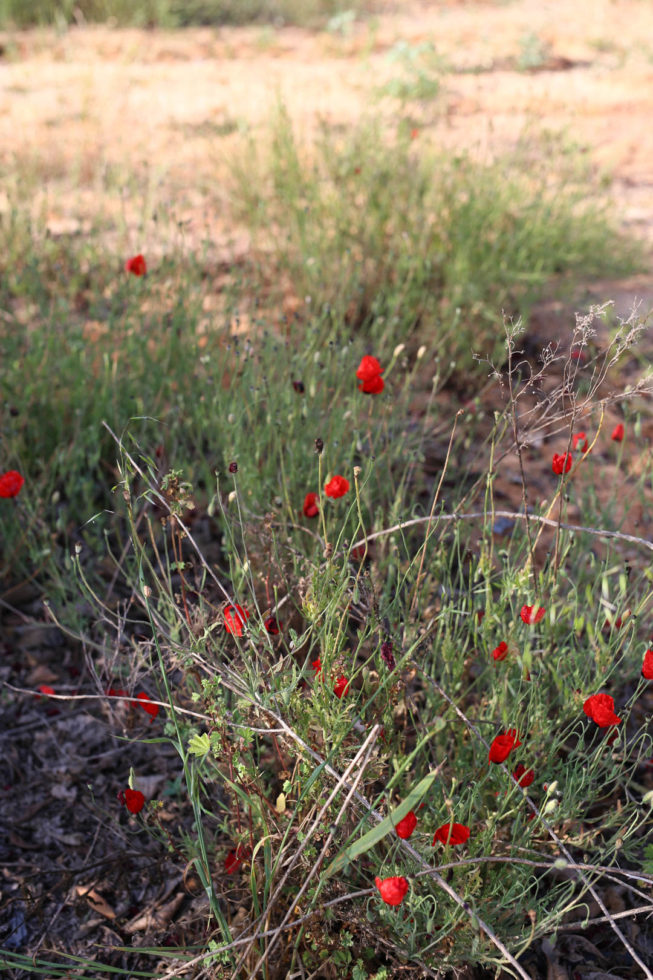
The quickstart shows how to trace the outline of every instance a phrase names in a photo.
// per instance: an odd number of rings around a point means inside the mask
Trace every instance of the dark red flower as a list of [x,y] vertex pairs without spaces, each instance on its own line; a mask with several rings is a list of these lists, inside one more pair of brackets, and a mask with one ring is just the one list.
[[433,841],[434,846],[437,840],[444,845],[458,846],[466,842],[470,836],[470,828],[459,823],[445,823],[436,830]]
[[340,475],[335,475],[325,486],[324,490],[327,497],[335,499],[342,497],[348,492],[350,485],[347,479]]
[[125,270],[130,273],[136,276],[142,276],[146,274],[147,270],[146,262],[144,257],[141,253],[128,259],[125,264]]
[[513,773],[513,776],[520,786],[526,788],[533,783],[535,776],[533,769],[526,770],[525,766],[521,763],[519,763]]
[[382,374],[384,371],[379,362],[374,356],[366,355],[362,357],[359,367],[356,372],[356,377],[362,381],[370,381]]
[[574,450],[580,449],[584,453],[588,452],[589,446],[588,441],[585,432],[579,432],[573,435],[572,440],[572,445]]
[[225,627],[227,631],[233,635],[242,636],[246,621],[249,617],[249,613],[239,605],[228,605],[224,612]]
[[306,494],[303,506],[303,512],[305,517],[312,518],[317,516],[319,512],[318,499],[319,499],[317,494],[313,492],[310,492]]
[[323,679],[322,666],[320,656],[317,659],[313,661],[311,665],[314,672],[315,680]]
[[113,697],[128,697],[129,695],[127,691],[123,689],[117,689],[110,687],[106,692],[108,696]]
[[226,857],[224,863],[224,867],[227,874],[232,874],[239,868],[243,861],[249,857],[250,852],[250,848],[242,844],[238,844],[236,848],[231,850]]
[[236,474],[238,470],[238,466],[237,462],[233,461],[229,463],[229,465],[228,469],[231,474]]
[[554,474],[559,475],[570,471],[573,461],[572,453],[565,453],[564,455],[554,454],[552,461],[552,469]]
[[137,703],[140,703],[141,707],[150,715],[153,721],[157,716],[159,712],[159,705],[150,703],[151,699],[146,692],[141,692],[136,695],[137,699]]
[[43,684],[38,686],[38,690],[40,691],[42,695],[46,696],[55,695],[55,689],[48,685]]
[[407,879],[403,876],[383,878],[375,877],[375,883],[378,890],[383,901],[390,906],[399,906],[402,902],[409,889],[409,885]]
[[398,836],[403,839],[407,839],[411,837],[417,825],[417,817],[413,811],[409,811],[407,815],[395,825],[395,829]]
[[507,758],[513,749],[523,744],[518,739],[518,735],[516,729],[509,729],[507,732],[495,737],[491,745],[489,755],[489,761],[498,764],[503,763]]
[[145,797],[143,793],[137,790],[133,790],[128,788],[123,791],[124,802],[129,812],[133,814],[137,814],[143,809],[145,802]]
[[604,693],[600,693],[591,696],[585,701],[583,707],[584,713],[596,723],[601,728],[618,724],[623,720],[615,715],[614,708],[614,701],[612,697]]
[[361,383],[359,383],[358,387],[363,393],[370,394],[374,394],[381,393],[384,388],[384,381],[379,374],[375,377],[365,380]]
[[339,676],[334,685],[334,692],[338,698],[342,699],[341,698],[347,694],[349,683],[347,679],[344,675]]
[[475,612],[477,622],[480,624],[483,620],[485,616],[485,610],[480,609]]
[[393,646],[392,642],[388,640],[381,644],[380,655],[389,670],[393,670],[396,666],[396,663],[393,651]]
[[503,640],[493,651],[493,657],[495,661],[500,661],[504,660],[507,655],[508,651],[508,644]]
[[648,649],[645,654],[641,672],[643,677],[648,680],[653,680],[653,650]]
[[12,498],[17,496],[25,482],[21,474],[13,469],[0,475],[0,498]]
[[305,388],[304,383],[300,380],[293,380],[293,386],[294,390],[299,394],[303,394],[305,392]]
[[586,358],[583,350],[579,348],[575,348],[570,351],[570,357],[575,360],[583,362]]
[[544,616],[546,611],[544,607],[539,607],[524,605],[520,611],[520,615],[523,622],[528,625],[537,624]]
[[625,432],[624,426],[621,422],[615,426],[611,435],[611,440],[619,442],[623,441],[624,436]]
[[267,632],[272,635],[277,635],[281,632],[283,624],[274,616],[270,616],[265,620],[264,625]]

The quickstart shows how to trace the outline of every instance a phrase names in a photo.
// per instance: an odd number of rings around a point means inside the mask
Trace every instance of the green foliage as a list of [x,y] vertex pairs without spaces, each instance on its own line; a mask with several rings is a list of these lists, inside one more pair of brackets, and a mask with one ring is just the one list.
[[333,317],[372,337],[376,344],[389,345],[412,336],[427,343],[442,345],[443,362],[454,361],[459,373],[474,369],[474,354],[499,358],[505,342],[497,323],[498,310],[525,315],[533,301],[553,279],[561,286],[581,277],[620,273],[637,266],[637,249],[617,232],[604,198],[588,191],[592,178],[576,153],[553,139],[526,137],[510,156],[484,165],[466,154],[443,155],[412,141],[404,125],[394,140],[387,140],[376,123],[363,124],[341,138],[325,128],[314,147],[300,144],[285,111],[280,108],[268,147],[253,139],[234,170],[235,202],[248,224],[258,230],[266,277],[310,300],[312,310],[329,310]]
[[60,28],[73,23],[110,21],[125,26],[154,26],[166,28],[200,25],[243,25],[251,23],[268,23],[278,26],[293,24],[304,26],[325,26],[331,18],[345,15],[350,11],[360,14],[374,9],[374,0],[0,0],[0,29],[52,24]]

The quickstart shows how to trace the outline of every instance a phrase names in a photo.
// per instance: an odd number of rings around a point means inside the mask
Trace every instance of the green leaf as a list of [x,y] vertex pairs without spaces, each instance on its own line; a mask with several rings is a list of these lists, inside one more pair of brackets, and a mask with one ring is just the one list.
[[198,756],[206,755],[210,750],[210,738],[207,732],[201,735],[194,734],[189,741],[188,749],[189,753]]
[[323,880],[343,870],[347,864],[379,843],[384,837],[393,832],[395,826],[410,811],[415,809],[422,798],[430,788],[438,773],[435,769],[421,780],[410,792],[400,805],[378,824],[352,844],[339,852],[322,876]]

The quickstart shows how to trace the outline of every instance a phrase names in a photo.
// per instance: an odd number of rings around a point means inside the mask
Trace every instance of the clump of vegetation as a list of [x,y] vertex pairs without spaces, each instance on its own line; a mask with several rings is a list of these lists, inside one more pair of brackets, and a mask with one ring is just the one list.
[[[507,968],[526,979],[538,943],[592,916],[630,964],[641,966],[649,953],[604,900],[606,883],[617,884],[626,908],[649,911],[653,869],[650,865],[651,745],[645,698],[653,673],[647,617],[651,601],[650,541],[621,528],[629,500],[649,501],[652,459],[641,430],[641,396],[651,392],[650,376],[624,387],[617,372],[651,322],[635,313],[620,323],[606,307],[590,309],[558,344],[522,352],[522,325],[499,311],[525,312],[544,285],[632,265],[636,252],[586,196],[575,156],[547,157],[539,143],[492,164],[434,154],[405,129],[390,140],[373,124],[340,137],[326,131],[314,147],[300,146],[282,112],[266,152],[253,144],[235,171],[235,202],[256,236],[257,254],[224,275],[217,305],[210,254],[108,254],[101,234],[53,240],[17,203],[1,223],[0,510],[2,606],[23,626],[37,620],[65,636],[70,681],[38,680],[18,658],[5,673],[4,707],[36,692],[35,711],[58,705],[117,735],[110,790],[93,800],[93,769],[107,753],[92,754],[73,780],[78,802],[53,794],[70,820],[91,813],[138,857],[148,904],[146,942],[127,944],[140,927],[130,899],[111,910],[115,938],[93,962],[51,941],[47,956],[24,925],[12,931],[0,964],[60,977],[75,969],[169,977],[354,976],[431,975],[466,963]],[[462,409],[444,386],[480,361],[499,393],[488,410],[473,372],[461,381],[473,395]],[[16,728],[23,768],[30,763],[33,727]],[[22,588],[37,583],[37,612],[16,607]],[[503,478],[518,489],[518,506],[501,506]],[[151,868],[171,870],[176,906]],[[37,904],[28,881],[21,901]]]
[[110,21],[121,26],[143,26],[168,28],[198,25],[244,25],[252,23],[272,24],[276,26],[291,24],[308,27],[324,27],[331,17],[351,11],[358,16],[374,11],[376,0],[0,0],[0,28],[53,25],[61,27],[74,24]]
[[280,108],[269,145],[252,138],[235,170],[235,204],[244,220],[258,232],[263,275],[277,283],[280,295],[290,287],[299,297],[310,297],[311,309],[329,310],[334,320],[369,335],[377,344],[393,344],[397,338],[441,344],[460,372],[472,370],[475,352],[498,356],[503,343],[497,311],[526,316],[532,301],[554,282],[562,286],[577,278],[623,273],[637,266],[639,250],[619,233],[609,207],[578,155],[554,139],[525,138],[508,157],[482,164],[468,154],[437,152],[422,142],[419,131],[400,125],[396,138],[388,139],[378,124],[362,125],[340,137],[325,128],[314,146],[300,144],[285,111]]

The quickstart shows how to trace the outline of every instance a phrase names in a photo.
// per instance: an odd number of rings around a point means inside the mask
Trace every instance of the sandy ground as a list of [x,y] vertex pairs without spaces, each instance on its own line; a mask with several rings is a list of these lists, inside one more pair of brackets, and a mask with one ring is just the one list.
[[[294,28],[198,29],[170,33],[82,26],[58,36],[52,31],[32,31],[3,36],[0,66],[0,210],[7,208],[15,193],[28,186],[36,207],[44,210],[52,234],[84,230],[98,214],[120,214],[123,229],[141,226],[162,200],[192,240],[204,238],[208,221],[215,245],[232,240],[234,228],[226,220],[227,193],[225,183],[229,160],[244,132],[261,132],[278,97],[284,100],[299,131],[308,134],[321,120],[335,126],[354,122],[370,109],[370,98],[382,83],[408,74],[392,56],[403,41],[414,54],[420,45],[433,44],[436,62],[447,66],[441,97],[409,104],[422,140],[445,146],[473,148],[484,156],[511,147],[525,127],[542,126],[563,131],[583,145],[595,166],[615,175],[614,191],[625,223],[653,242],[653,8],[647,0],[518,0],[506,3],[398,3],[394,12],[352,23],[348,32],[313,33]],[[375,110],[395,122],[399,104],[385,99]]]

